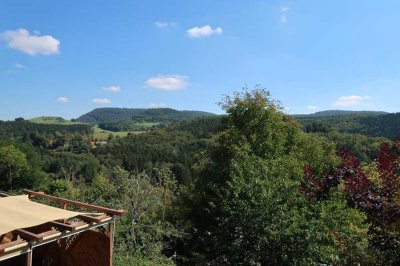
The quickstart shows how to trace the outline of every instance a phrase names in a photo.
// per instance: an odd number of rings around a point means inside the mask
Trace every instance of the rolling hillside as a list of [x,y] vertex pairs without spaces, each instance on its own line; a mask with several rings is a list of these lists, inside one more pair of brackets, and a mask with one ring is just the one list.
[[160,123],[181,121],[187,119],[191,118],[209,116],[213,116],[214,114],[206,112],[196,111],[180,111],[168,108],[140,109],[142,108],[97,108],[90,112],[79,117],[77,121],[85,123],[109,123],[123,121],[132,121],[136,123],[150,122],[155,123]]
[[325,132],[334,131],[359,134],[374,137],[382,137],[392,139],[400,136],[400,113],[369,112],[361,111],[363,112],[355,112],[351,111],[346,113],[346,111],[327,111],[309,115],[298,115],[292,116],[302,124],[306,132]]
[[318,117],[337,116],[343,116],[356,115],[375,116],[388,114],[387,112],[379,111],[356,111],[338,110],[324,110],[326,111],[321,111],[311,114],[297,114],[292,116],[295,117]]

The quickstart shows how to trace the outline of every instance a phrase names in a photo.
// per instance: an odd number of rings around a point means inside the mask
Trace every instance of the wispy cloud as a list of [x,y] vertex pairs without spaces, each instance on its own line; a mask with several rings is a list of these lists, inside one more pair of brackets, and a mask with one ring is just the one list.
[[372,99],[370,96],[366,96],[350,95],[351,96],[347,96],[339,97],[334,103],[333,101],[332,106],[340,107],[344,107],[355,106],[362,104],[367,100]]
[[26,68],[24,65],[20,64],[16,63],[18,64],[14,64],[13,67],[7,70],[0,72],[0,74],[5,74],[7,75],[12,74],[16,74],[20,72],[20,70],[22,70]]
[[93,103],[98,104],[106,104],[111,103],[111,100],[107,98],[94,98],[92,101]]
[[145,83],[145,87],[149,87],[158,89],[163,90],[170,91],[183,89],[189,84],[186,82],[187,78],[186,76],[176,75],[158,75],[158,76],[148,79]]
[[151,103],[150,106],[150,108],[165,108],[168,106],[164,103]]
[[10,48],[14,49],[29,55],[49,55],[54,54],[59,52],[60,41],[49,35],[45,35],[41,36],[37,33],[30,34],[28,30],[20,28],[22,29],[10,30],[4,32],[0,34],[0,38],[6,42]]
[[284,24],[287,23],[287,17],[286,13],[290,10],[290,7],[284,6],[280,9],[281,14],[280,18],[280,22]]
[[179,27],[177,26],[179,25],[175,22],[158,21],[157,20],[154,24],[158,29],[173,28]]
[[64,103],[69,103],[69,98],[67,97],[62,96],[62,97],[57,98],[56,102],[57,101],[59,103],[66,104]]
[[117,86],[108,86],[110,87],[106,87],[102,89],[102,90],[106,92],[119,93],[121,91],[121,87]]
[[191,38],[196,38],[209,37],[213,35],[218,35],[222,34],[223,31],[221,27],[217,27],[213,29],[210,25],[203,25],[205,26],[197,27],[197,26],[187,30],[187,35]]
[[156,27],[161,29],[164,28],[168,27],[169,23],[168,22],[156,21],[155,24]]
[[307,105],[307,109],[313,111],[314,111],[320,108],[319,106],[313,105]]

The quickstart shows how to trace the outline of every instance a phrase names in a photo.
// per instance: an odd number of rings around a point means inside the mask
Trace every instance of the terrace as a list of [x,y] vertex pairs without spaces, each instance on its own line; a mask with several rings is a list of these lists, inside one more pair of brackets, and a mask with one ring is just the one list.
[[52,196],[39,192],[24,190],[25,195],[13,196],[0,192],[0,266],[7,265],[93,265],[112,265],[113,242],[116,219],[127,212],[120,210],[116,210]]

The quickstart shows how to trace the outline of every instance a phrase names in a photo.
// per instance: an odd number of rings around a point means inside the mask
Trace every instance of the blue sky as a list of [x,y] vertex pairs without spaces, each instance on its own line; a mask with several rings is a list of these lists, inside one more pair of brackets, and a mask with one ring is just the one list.
[[290,113],[308,113],[330,109],[399,111],[400,85],[400,0],[376,1],[368,0],[340,1],[336,0],[314,1],[256,1],[217,0],[204,1],[171,0],[65,1],[43,0],[34,1],[2,0],[0,4],[0,119],[11,119],[21,116],[28,118],[44,115],[52,115],[73,118],[98,107],[169,107],[182,110],[200,110],[218,113],[222,112],[216,103],[226,94],[230,95],[244,86],[253,87],[258,84],[269,89],[275,99],[280,100]]

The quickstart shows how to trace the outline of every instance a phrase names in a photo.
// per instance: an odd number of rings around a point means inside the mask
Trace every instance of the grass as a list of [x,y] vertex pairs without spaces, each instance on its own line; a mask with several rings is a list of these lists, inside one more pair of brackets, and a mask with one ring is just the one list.
[[118,136],[121,137],[125,137],[130,133],[135,134],[139,134],[144,132],[146,131],[127,131],[115,132],[102,129],[97,126],[99,125],[97,125],[93,127],[93,135],[94,139],[101,140],[107,140],[110,133],[114,135],[114,137]]

